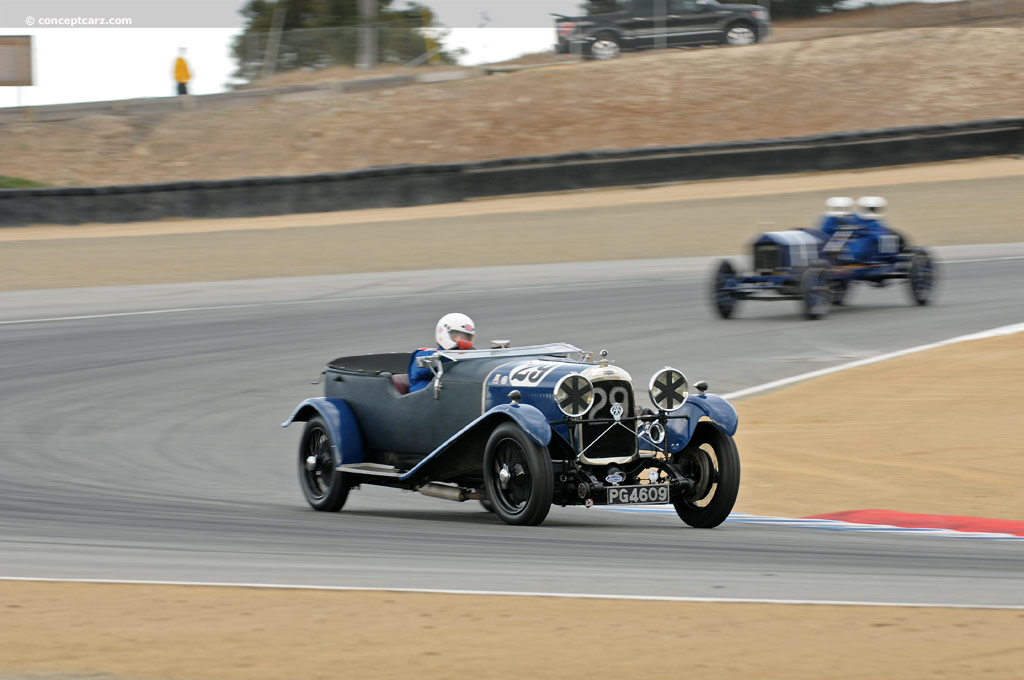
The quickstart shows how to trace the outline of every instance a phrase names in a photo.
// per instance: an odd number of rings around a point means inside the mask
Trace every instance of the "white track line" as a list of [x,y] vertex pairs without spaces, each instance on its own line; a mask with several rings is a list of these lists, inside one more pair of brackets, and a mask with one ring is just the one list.
[[900,350],[785,378],[743,389],[731,393],[720,395],[726,399],[732,400],[830,374],[903,356],[962,342],[1014,334],[1024,331],[1024,323],[1017,323],[936,342]]
[[1002,610],[1024,610],[1024,605],[976,605],[945,603],[929,603],[829,600],[778,599],[772,598],[735,598],[601,594],[591,593],[562,593],[519,591],[503,591],[378,587],[245,583],[142,580],[44,578],[28,577],[0,577],[1,581],[98,584],[216,587],[361,592],[384,592],[481,596],[503,596],[611,600],[706,603],[739,603],[764,604],[890,607],[939,608]]

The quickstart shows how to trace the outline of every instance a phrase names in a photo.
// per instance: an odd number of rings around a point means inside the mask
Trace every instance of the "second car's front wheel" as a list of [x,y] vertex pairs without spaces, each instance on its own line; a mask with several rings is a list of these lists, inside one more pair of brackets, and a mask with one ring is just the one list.
[[509,422],[498,426],[490,436],[484,453],[483,468],[485,485],[493,512],[506,523],[512,525],[539,525],[546,517],[550,509],[553,495],[553,469],[547,448],[537,444],[516,424]]
[[712,302],[719,315],[724,319],[729,319],[733,314],[738,298],[736,294],[732,289],[735,283],[736,272],[729,260],[722,260],[714,273],[712,289]]

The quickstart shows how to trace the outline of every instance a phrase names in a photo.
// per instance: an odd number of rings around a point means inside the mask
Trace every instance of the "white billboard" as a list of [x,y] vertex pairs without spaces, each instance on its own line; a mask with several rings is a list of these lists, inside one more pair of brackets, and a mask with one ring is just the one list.
[[32,36],[0,36],[0,86],[33,86],[32,71]]

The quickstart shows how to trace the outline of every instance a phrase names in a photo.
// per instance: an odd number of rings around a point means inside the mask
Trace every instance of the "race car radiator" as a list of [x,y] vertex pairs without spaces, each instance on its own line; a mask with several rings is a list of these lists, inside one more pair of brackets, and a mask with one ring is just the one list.
[[782,257],[782,249],[780,245],[775,243],[761,243],[754,246],[754,270],[760,274],[766,274],[771,273],[779,269],[783,266]]
[[628,381],[614,380],[594,381],[594,404],[583,420],[581,431],[581,445],[589,459],[629,456],[636,452],[637,444],[634,415],[635,405],[632,386]]

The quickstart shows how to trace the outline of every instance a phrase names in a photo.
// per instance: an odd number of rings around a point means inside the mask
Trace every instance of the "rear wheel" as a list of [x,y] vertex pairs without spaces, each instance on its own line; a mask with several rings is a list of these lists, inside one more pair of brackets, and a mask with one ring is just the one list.
[[849,282],[845,280],[833,280],[831,288],[832,296],[831,303],[835,306],[840,306],[844,305],[849,289]]
[[344,474],[334,468],[333,445],[329,429],[321,417],[315,416],[308,421],[301,440],[298,453],[298,471],[301,488],[310,506],[319,511],[337,512],[344,506],[349,492],[350,486]]
[[730,289],[734,282],[736,273],[731,263],[727,260],[722,260],[719,265],[713,277],[712,294],[712,302],[719,315],[724,319],[731,318],[738,300],[736,293]]
[[826,269],[819,262],[806,267],[801,277],[800,288],[805,317],[814,320],[822,318],[829,313],[832,302],[832,291]]
[[617,36],[612,33],[604,32],[597,35],[594,42],[590,45],[589,52],[590,59],[599,60],[608,60],[616,58],[620,56],[621,50]]
[[511,525],[538,525],[544,520],[550,509],[553,495],[553,469],[547,448],[538,445],[514,423],[504,423],[496,428],[489,438],[485,451],[483,464],[485,485],[493,511],[504,522]]
[[911,259],[908,274],[911,295],[918,305],[924,305],[928,304],[934,285],[935,265],[928,252],[924,248],[916,250]]
[[738,452],[734,439],[713,423],[704,421],[697,424],[693,436],[687,446],[673,458],[673,462],[680,468],[685,476],[695,481],[694,489],[689,493],[675,499],[673,503],[678,515],[687,525],[698,528],[710,528],[720,525],[730,514],[737,498],[740,480],[740,464]]

